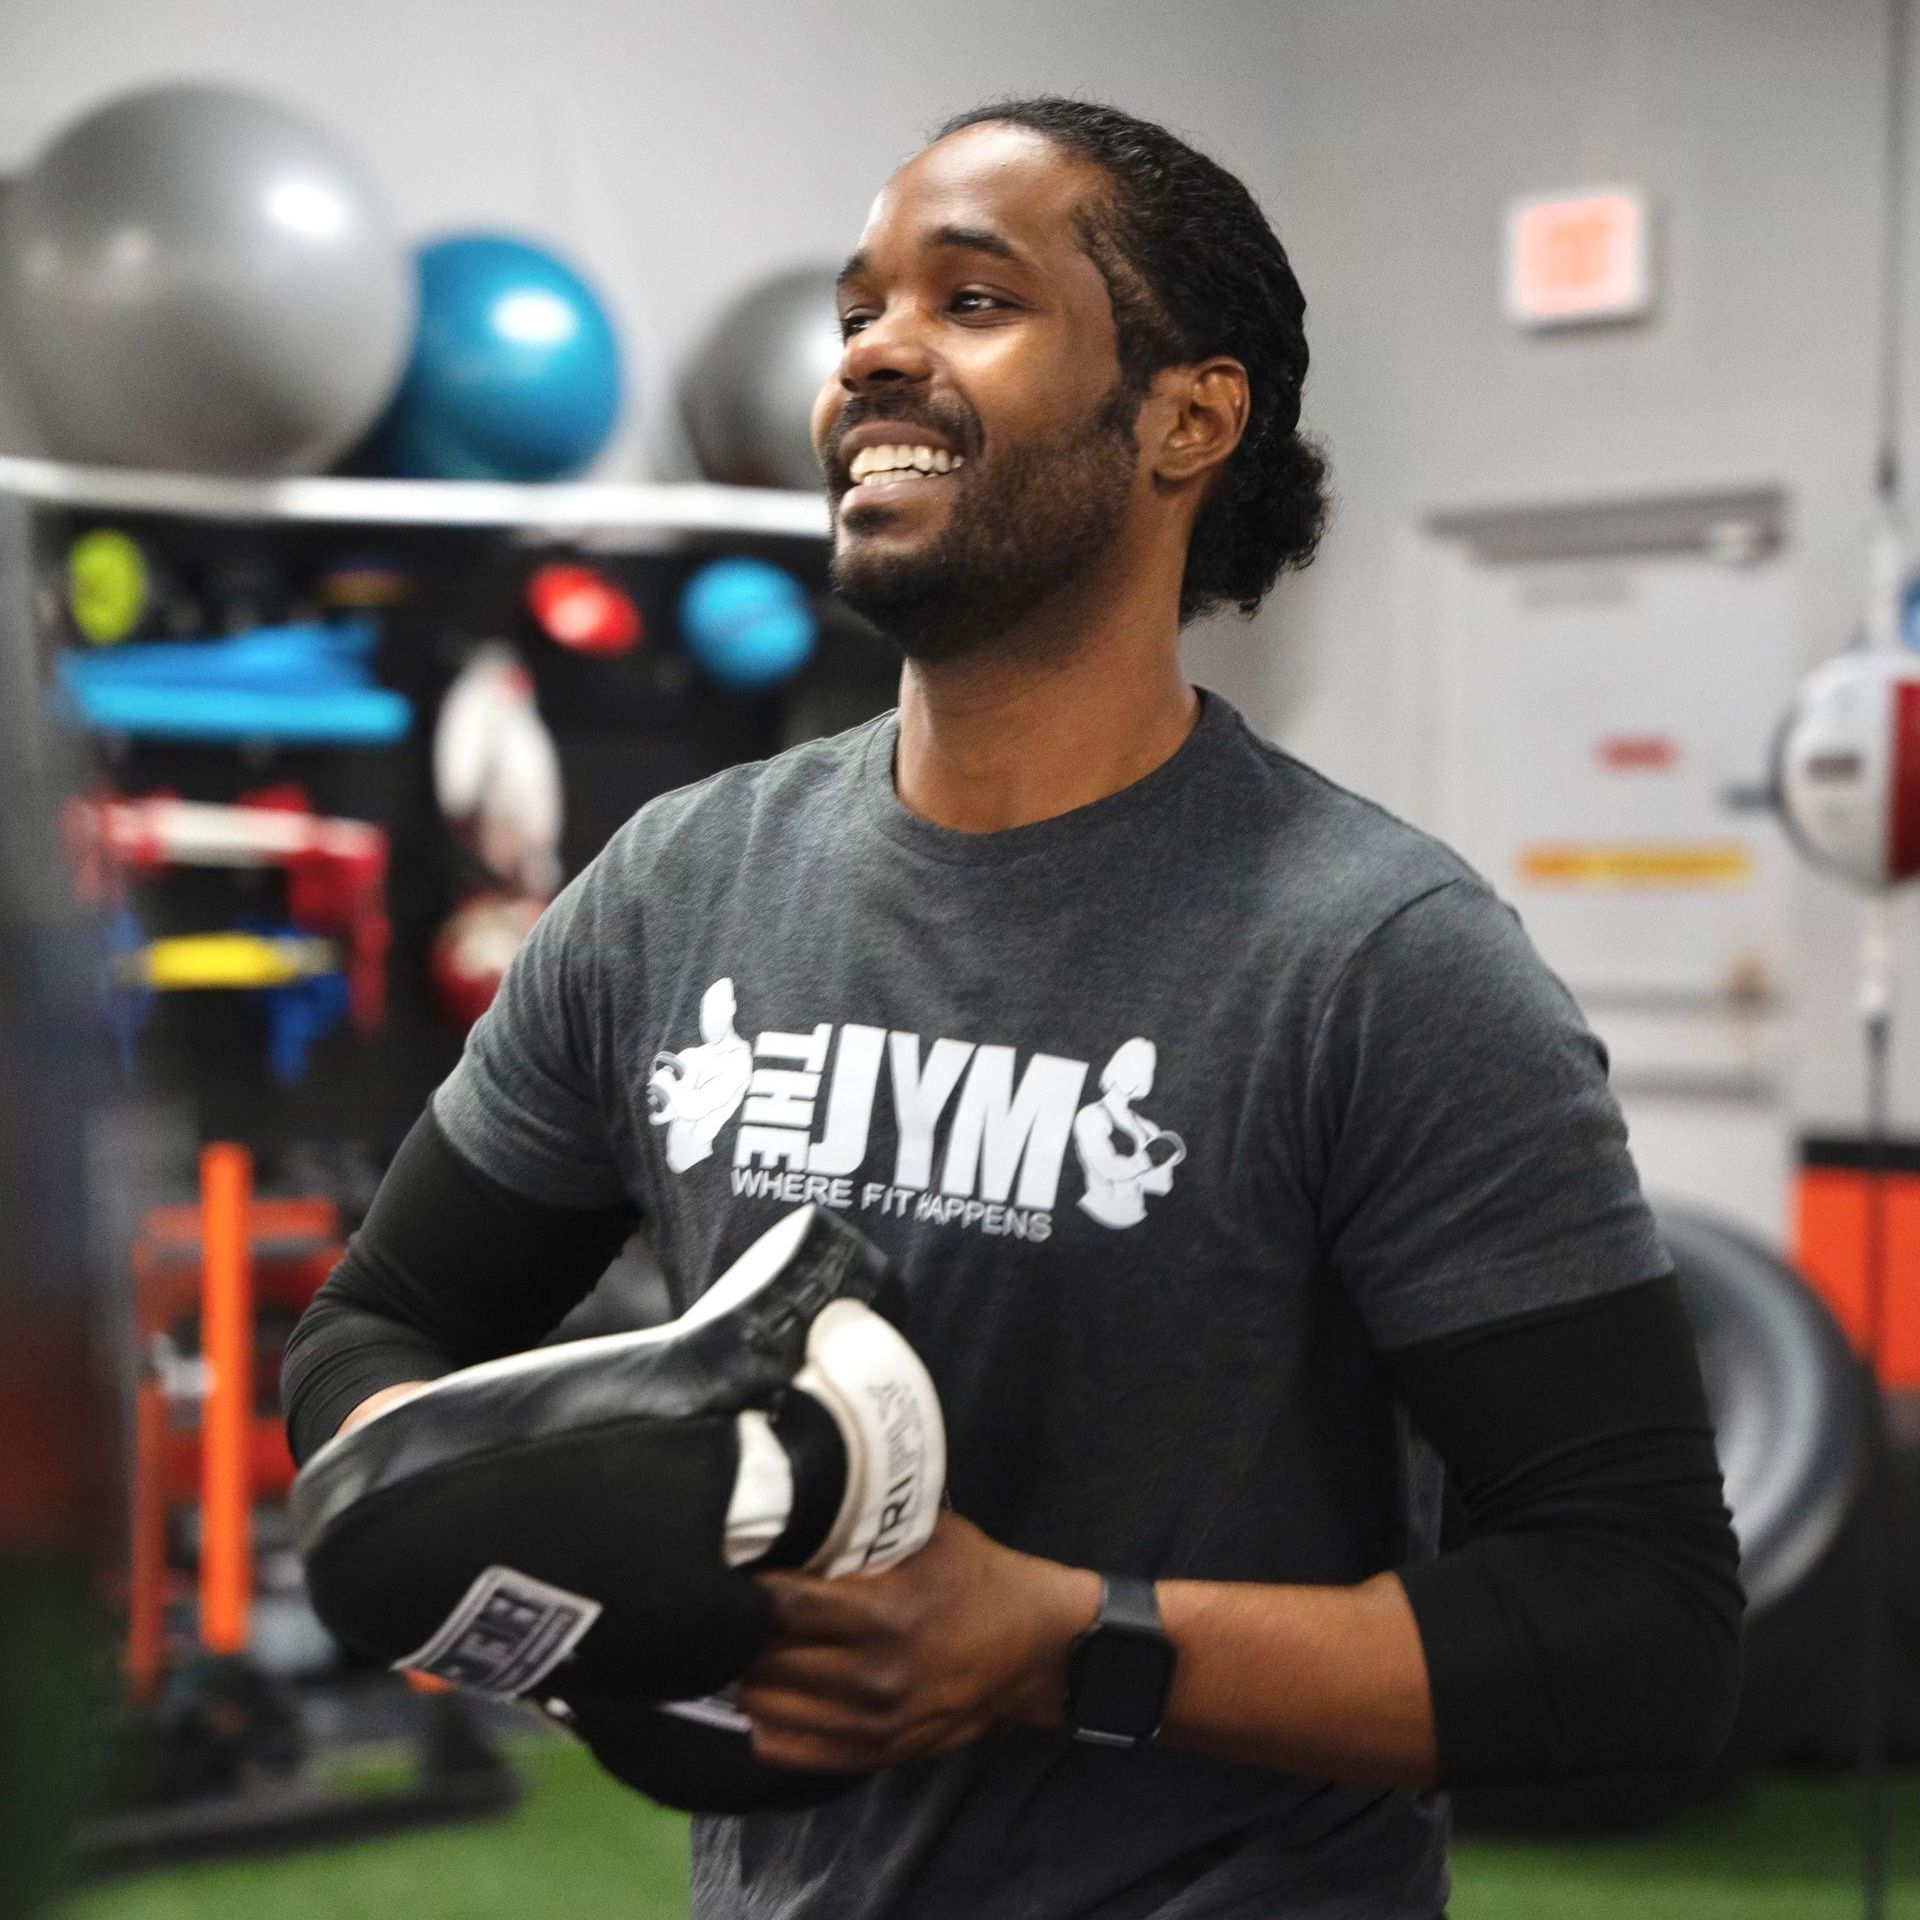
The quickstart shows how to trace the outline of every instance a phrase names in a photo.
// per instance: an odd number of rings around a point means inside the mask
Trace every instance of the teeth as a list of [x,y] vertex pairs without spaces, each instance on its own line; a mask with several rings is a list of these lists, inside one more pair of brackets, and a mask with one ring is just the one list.
[[963,458],[926,445],[897,444],[864,448],[854,456],[849,466],[849,477],[857,484],[896,473],[914,473],[922,475],[946,474],[963,465]]

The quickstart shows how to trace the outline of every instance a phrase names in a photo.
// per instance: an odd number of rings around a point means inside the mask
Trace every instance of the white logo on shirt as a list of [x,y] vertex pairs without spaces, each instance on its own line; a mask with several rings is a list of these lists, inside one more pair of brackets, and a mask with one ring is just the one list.
[[1109,1060],[1100,1077],[1101,1098],[1081,1108],[1074,1120],[1073,1141],[1087,1183],[1079,1207],[1104,1225],[1118,1229],[1137,1225],[1146,1215],[1146,1196],[1169,1193],[1174,1171],[1187,1154],[1181,1136],[1159,1127],[1132,1108],[1151,1092],[1158,1055],[1152,1042],[1138,1036],[1125,1042]]
[[677,1053],[657,1052],[646,1088],[650,1123],[668,1127],[666,1157],[670,1169],[682,1173],[710,1156],[720,1129],[732,1118],[746,1093],[752,1069],[752,1049],[733,1027],[737,1009],[731,978],[715,980],[702,997],[700,1016],[702,1043]]
[[[1153,1088],[1158,1050],[1140,1036],[1121,1044],[1099,1075],[1100,1098],[1083,1105],[1089,1063],[1038,1051],[1021,1064],[1015,1047],[935,1037],[855,1023],[760,1033],[750,1046],[734,1029],[737,1007],[731,979],[722,978],[701,999],[702,1045],[656,1055],[647,1093],[652,1123],[666,1126],[668,1167],[681,1174],[710,1157],[725,1126],[738,1114],[732,1157],[735,1194],[901,1216],[1034,1240],[1049,1238],[1069,1143],[1085,1180],[1080,1208],[1104,1226],[1120,1230],[1144,1220],[1147,1197],[1167,1194],[1185,1142],[1134,1110]],[[854,1181],[868,1161],[872,1118],[882,1073],[887,1076],[897,1135],[890,1180]]]

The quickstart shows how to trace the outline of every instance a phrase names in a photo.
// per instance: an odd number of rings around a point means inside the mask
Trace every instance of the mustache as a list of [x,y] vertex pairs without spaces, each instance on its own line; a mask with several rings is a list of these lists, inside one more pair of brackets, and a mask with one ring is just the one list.
[[971,416],[964,417],[924,406],[856,399],[849,400],[837,422],[827,449],[830,470],[836,471],[842,466],[841,449],[845,437],[862,426],[882,424],[904,428],[921,428],[936,433],[949,442],[962,454],[971,455],[978,439]]

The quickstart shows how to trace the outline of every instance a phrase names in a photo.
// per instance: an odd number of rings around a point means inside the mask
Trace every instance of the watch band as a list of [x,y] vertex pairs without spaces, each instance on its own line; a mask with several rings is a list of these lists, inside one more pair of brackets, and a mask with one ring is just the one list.
[[1157,1602],[1156,1582],[1145,1577],[1123,1574],[1103,1575],[1101,1606],[1095,1628],[1109,1624],[1159,1635],[1165,1634]]

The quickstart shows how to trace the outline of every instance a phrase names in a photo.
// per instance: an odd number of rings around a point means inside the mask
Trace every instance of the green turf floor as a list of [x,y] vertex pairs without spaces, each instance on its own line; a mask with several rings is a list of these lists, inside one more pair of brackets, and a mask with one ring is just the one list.
[[[517,1755],[530,1789],[518,1810],[502,1820],[251,1862],[185,1868],[109,1883],[74,1895],[59,1920],[506,1920],[668,1920],[686,1912],[685,1825],[614,1787],[579,1750],[542,1745]],[[1458,1848],[1452,1920],[1825,1920],[1857,1914],[1855,1798],[1843,1780],[1775,1775],[1750,1783],[1733,1797],[1630,1840],[1515,1844],[1467,1839]],[[1894,1916],[1920,1920],[1920,1771],[1898,1782]]]

